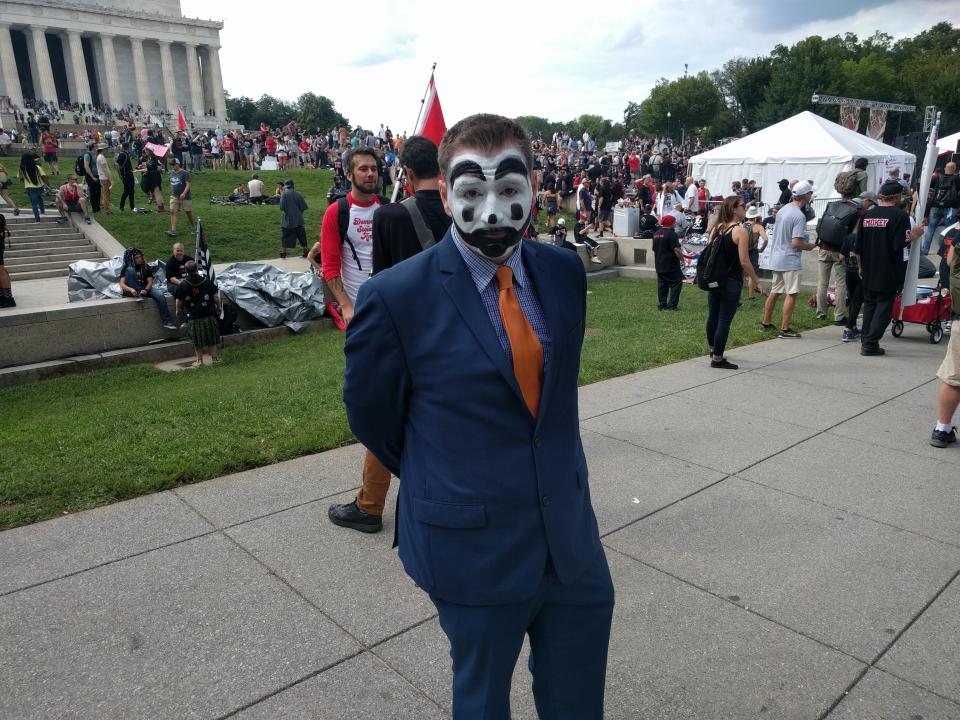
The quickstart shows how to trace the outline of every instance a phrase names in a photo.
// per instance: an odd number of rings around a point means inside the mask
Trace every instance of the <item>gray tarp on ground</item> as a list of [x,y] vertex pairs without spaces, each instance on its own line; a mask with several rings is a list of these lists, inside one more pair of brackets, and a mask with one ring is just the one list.
[[325,312],[322,280],[311,272],[286,272],[266,263],[246,262],[231,264],[217,275],[216,281],[222,295],[267,326],[288,325],[295,333],[304,330],[312,319],[322,316]]
[[[68,298],[69,302],[121,298],[122,293],[118,280],[123,267],[123,259],[118,255],[108,261],[96,262],[85,260],[80,260],[69,265],[68,288]],[[154,286],[162,291],[166,291],[165,267],[159,260],[147,264],[153,269],[154,279]]]

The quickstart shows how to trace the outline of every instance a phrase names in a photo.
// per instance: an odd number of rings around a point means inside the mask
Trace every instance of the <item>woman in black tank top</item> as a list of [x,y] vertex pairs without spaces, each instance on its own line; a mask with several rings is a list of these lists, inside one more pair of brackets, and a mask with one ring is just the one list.
[[712,241],[720,243],[720,258],[726,268],[726,281],[717,289],[708,291],[708,315],[706,327],[707,341],[711,349],[711,367],[723,369],[738,369],[737,365],[729,362],[723,355],[729,333],[729,329],[740,303],[744,275],[750,278],[761,294],[765,292],[749,258],[748,233],[742,224],[746,211],[742,198],[733,194],[725,199],[719,210],[718,220],[711,233]]

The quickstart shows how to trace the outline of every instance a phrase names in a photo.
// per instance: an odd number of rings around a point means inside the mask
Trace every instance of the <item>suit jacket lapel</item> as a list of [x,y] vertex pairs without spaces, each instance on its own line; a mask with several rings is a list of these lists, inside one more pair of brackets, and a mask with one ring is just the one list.
[[508,361],[487,313],[468,268],[461,257],[449,232],[439,244],[437,253],[441,271],[447,276],[443,283],[444,289],[489,358],[522,403],[524,401],[512,367]]
[[544,265],[549,256],[534,242],[524,241],[525,269],[532,278],[551,337],[552,347],[551,361],[545,370],[538,415],[538,425],[556,389],[558,362],[562,352],[567,352],[568,348],[562,347],[564,331],[570,331],[569,323],[564,321],[568,314],[564,312],[566,306],[559,292],[556,279],[550,277],[550,269]]

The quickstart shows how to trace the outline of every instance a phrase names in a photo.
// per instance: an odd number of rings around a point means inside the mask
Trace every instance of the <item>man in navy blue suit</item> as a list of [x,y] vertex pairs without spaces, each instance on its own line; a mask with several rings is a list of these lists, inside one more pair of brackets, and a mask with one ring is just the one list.
[[455,720],[508,720],[511,678],[526,634],[530,637],[533,692],[539,716],[545,720],[603,718],[603,695],[614,592],[590,499],[587,468],[578,426],[577,381],[584,330],[586,283],[582,265],[575,255],[547,244],[521,240],[531,218],[536,195],[531,146],[524,130],[516,122],[494,115],[474,115],[451,127],[440,146],[441,196],[454,222],[443,242],[375,276],[361,287],[354,318],[347,330],[344,396],[351,427],[360,441],[401,480],[397,520],[398,553],[409,576],[431,596],[450,644],[453,663],[453,708]]

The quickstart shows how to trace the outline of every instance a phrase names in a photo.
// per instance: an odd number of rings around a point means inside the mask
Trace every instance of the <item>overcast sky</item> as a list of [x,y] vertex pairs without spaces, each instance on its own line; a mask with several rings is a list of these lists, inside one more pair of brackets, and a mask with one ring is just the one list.
[[763,0],[629,1],[609,5],[578,1],[531,2],[495,0],[473,3],[427,0],[370,0],[361,4],[334,4],[291,0],[276,4],[259,0],[181,0],[184,16],[223,21],[221,58],[224,86],[232,96],[269,94],[289,101],[308,91],[329,97],[352,124],[376,129],[382,121],[396,132],[412,131],[433,62],[437,62],[436,83],[448,126],[474,112],[494,112],[508,116],[537,115],[564,122],[586,112],[619,121],[628,101],[642,102],[659,77],[680,77],[687,62],[690,74],[717,69],[732,56],[766,54],[778,43],[791,44],[811,34],[830,36],[850,31],[864,37],[879,29],[897,38],[914,34],[940,21],[956,18],[958,0],[807,0],[796,4]]

